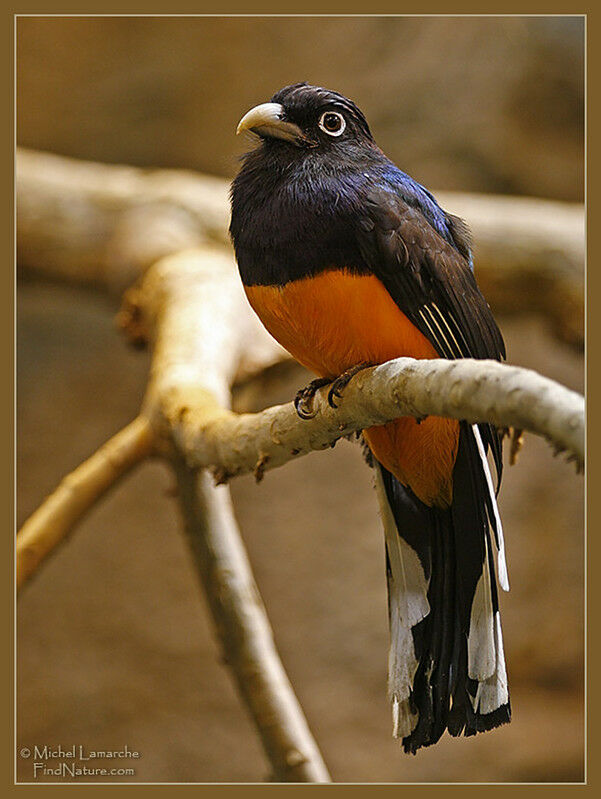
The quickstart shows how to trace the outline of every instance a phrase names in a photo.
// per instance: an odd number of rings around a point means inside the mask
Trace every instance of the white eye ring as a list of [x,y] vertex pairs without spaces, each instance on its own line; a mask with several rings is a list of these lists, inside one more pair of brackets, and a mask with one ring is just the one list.
[[[320,128],[326,133],[331,136],[336,137],[340,136],[344,131],[346,127],[346,122],[342,114],[334,111],[326,111],[321,116],[318,123]],[[326,117],[336,117],[340,122],[340,128],[336,130],[331,130],[327,128],[325,123]]]

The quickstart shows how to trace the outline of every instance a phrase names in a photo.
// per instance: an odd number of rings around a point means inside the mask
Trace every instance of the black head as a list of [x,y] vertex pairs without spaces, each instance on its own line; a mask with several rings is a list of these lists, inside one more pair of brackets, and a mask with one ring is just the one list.
[[373,138],[364,115],[355,103],[337,92],[303,83],[298,83],[282,88],[269,101],[250,110],[240,121],[237,132],[250,131],[261,137],[267,145],[272,142],[280,146],[282,142],[300,149],[330,149],[350,142],[373,145]]
[[298,83],[279,90],[269,101],[250,110],[240,121],[237,132],[249,131],[260,137],[260,145],[244,156],[243,165],[232,184],[231,193],[232,215],[230,229],[241,275],[245,285],[278,284],[303,277],[340,262],[347,269],[362,269],[362,258],[355,242],[354,226],[357,213],[363,206],[369,175],[387,162],[372,137],[365,117],[356,105],[339,93],[304,83]]

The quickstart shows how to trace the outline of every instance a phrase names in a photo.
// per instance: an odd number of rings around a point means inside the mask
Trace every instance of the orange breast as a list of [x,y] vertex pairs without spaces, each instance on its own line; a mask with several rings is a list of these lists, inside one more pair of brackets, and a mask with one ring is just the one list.
[[[438,356],[432,345],[400,310],[383,285],[374,275],[360,276],[332,269],[310,278],[291,282],[283,286],[254,286],[245,288],[250,303],[266,328],[299,362],[318,375],[333,378],[359,362],[380,363],[396,357],[433,358]],[[458,422],[437,417],[428,417],[419,426],[413,418],[405,417],[391,423],[364,431],[366,439],[376,458],[405,485],[409,485],[417,496],[428,505],[448,506],[452,495],[452,471],[457,449]]]

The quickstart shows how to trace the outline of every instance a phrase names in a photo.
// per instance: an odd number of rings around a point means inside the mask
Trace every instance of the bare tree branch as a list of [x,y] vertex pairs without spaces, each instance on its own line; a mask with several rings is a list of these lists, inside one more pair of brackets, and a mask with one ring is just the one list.
[[[477,422],[488,421],[502,428],[528,430],[546,438],[558,452],[568,450],[580,468],[584,454],[584,400],[580,395],[530,370],[489,361],[414,360],[406,357],[360,372],[347,386],[340,409],[331,409],[325,399],[325,388],[316,394],[316,417],[308,421],[300,420],[291,402],[256,414],[237,414],[229,411],[230,387],[235,381],[258,372],[282,357],[282,350],[255,320],[232,269],[230,257],[221,249],[190,250],[162,260],[148,272],[141,286],[128,292],[125,302],[125,328],[153,341],[154,351],[150,382],[143,409],[155,432],[155,445],[169,455],[171,441],[193,467],[210,468],[219,482],[252,470],[260,478],[264,472],[311,451],[326,448],[342,436],[407,414],[417,417],[437,415]],[[43,557],[58,543],[127,466],[125,444],[139,444],[130,457],[144,457],[144,421],[138,419],[70,475],[25,524],[18,538],[19,584],[33,572]]]
[[19,149],[17,155],[17,245],[19,268],[49,277],[98,287],[119,294],[160,257],[190,247],[197,247],[209,242],[226,243],[229,214],[226,182],[220,179],[185,171],[151,170],[81,161],[47,153]]
[[473,230],[476,271],[479,284],[491,307],[506,314],[540,313],[551,323],[554,334],[560,339],[579,348],[583,346],[584,320],[585,215],[583,207],[579,204],[522,197],[438,192],[437,196],[443,207],[467,220]]
[[[233,515],[228,489],[212,487],[210,477],[187,466],[172,442],[170,431],[149,400],[158,392],[166,400],[184,385],[197,413],[212,412],[216,397],[227,407],[230,400],[230,385],[237,379],[245,379],[284,357],[284,352],[262,328],[249,309],[225,248],[206,247],[199,251],[184,252],[165,260],[149,273],[142,287],[128,292],[120,322],[137,342],[149,337],[155,342],[150,384],[142,418],[134,423],[134,432],[148,437],[148,450],[138,452],[141,458],[151,447],[171,460],[176,472],[183,515],[192,553],[226,656],[257,729],[277,780],[289,782],[330,782],[328,772],[275,649],[269,623],[255,585]],[[127,428],[70,475],[25,524],[17,542],[20,583],[33,572],[42,560],[66,535],[109,485],[111,476],[102,469],[109,453],[108,467],[121,465],[117,457]],[[176,349],[160,333],[166,326],[178,340]],[[154,437],[150,434],[152,416]]]
[[139,417],[107,442],[93,455],[63,479],[57,488],[27,520],[17,535],[16,544],[16,582],[18,588],[33,574],[43,560],[63,542],[76,525],[94,505],[117,481],[151,453],[153,444],[153,435],[148,421],[144,417]]
[[144,408],[156,427],[168,434],[192,466],[212,468],[219,481],[249,471],[263,472],[309,451],[326,447],[345,434],[406,415],[418,417],[436,415],[528,430],[548,439],[557,450],[568,450],[581,465],[584,445],[584,401],[581,396],[530,370],[489,361],[416,360],[403,358],[359,373],[347,386],[340,409],[334,410],[325,403],[325,389],[317,394],[319,413],[311,421],[300,421],[292,404],[270,408],[258,414],[234,414],[228,409],[229,387],[241,368],[242,352],[252,353],[253,341],[264,342],[254,318],[246,316],[248,307],[238,281],[231,279],[226,256],[217,255],[208,260],[205,251],[190,251],[166,258],[150,269],[135,295],[138,314],[154,344],[153,368]]
[[[97,285],[113,292],[121,292],[160,257],[190,247],[198,247],[211,242],[228,244],[227,230],[229,215],[226,180],[177,170],[149,170],[79,161],[45,153],[19,149],[17,158],[18,254],[20,268],[53,278]],[[466,218],[474,233],[477,278],[494,311],[506,313],[542,312],[552,323],[556,335],[568,342],[582,347],[584,310],[584,211],[582,205],[527,198],[437,192],[438,199],[445,208]]]
[[282,782],[330,782],[330,777],[275,648],[269,623],[236,525],[228,489],[224,486],[214,487],[207,473],[196,474],[177,456],[174,463],[187,536],[197,570],[203,584],[226,660],[236,679],[240,691],[252,716],[273,769],[273,779]]
[[[19,583],[26,579],[103,493],[132,466],[153,451],[169,459],[176,472],[190,548],[227,656],[278,780],[329,781],[329,777],[280,662],[235,523],[227,489],[213,487],[207,474],[196,474],[199,467],[211,469],[218,482],[252,469],[259,480],[266,470],[314,449],[323,449],[345,434],[406,415],[419,417],[432,414],[528,430],[546,437],[559,450],[568,450],[580,465],[583,458],[584,401],[580,396],[531,371],[487,361],[419,361],[403,358],[359,373],[346,388],[340,409],[327,407],[324,390],[316,396],[316,417],[302,422],[290,403],[255,414],[235,414],[230,410],[231,386],[288,357],[253,316],[237,275],[231,252],[225,247],[228,212],[224,182],[191,174],[89,164],[24,150],[18,158],[19,227],[18,242],[20,264],[44,275],[119,290],[142,274],[143,278],[126,294],[119,321],[132,342],[151,344],[153,351],[150,379],[140,417],[71,474],[22,527],[17,545]],[[577,311],[582,209],[535,201],[528,205],[529,223],[523,223],[527,206],[516,200],[510,205],[493,201],[479,221],[476,207],[464,215],[472,222],[481,248],[490,243],[490,265],[483,256],[484,270],[496,274],[510,306],[526,263],[545,285],[570,287]],[[459,196],[442,199],[451,211],[461,212]],[[542,237],[530,235],[537,225],[545,228]],[[548,222],[556,219],[561,236]]]
[[530,370],[489,361],[463,360],[418,360],[401,358],[363,371],[351,380],[337,409],[331,408],[326,401],[327,388],[317,391],[315,406],[318,414],[311,420],[300,420],[292,403],[273,407],[257,414],[236,414],[225,411],[216,404],[212,413],[208,412],[206,403],[198,414],[184,389],[164,407],[178,448],[186,454],[190,466],[210,468],[219,482],[253,470],[259,479],[265,471],[315,450],[325,449],[342,436],[404,416],[424,417],[430,415],[449,417],[470,422],[490,422],[501,428],[527,430],[546,438],[557,452],[568,451],[580,470],[584,457],[584,400],[582,396]]

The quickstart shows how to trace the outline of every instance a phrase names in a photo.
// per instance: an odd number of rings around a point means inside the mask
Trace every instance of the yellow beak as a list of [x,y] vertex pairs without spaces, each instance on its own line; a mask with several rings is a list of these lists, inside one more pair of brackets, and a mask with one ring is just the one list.
[[253,108],[244,115],[238,124],[236,132],[237,135],[245,131],[249,131],[263,137],[277,138],[297,143],[306,140],[302,130],[296,125],[284,120],[284,108],[278,103],[264,103]]

